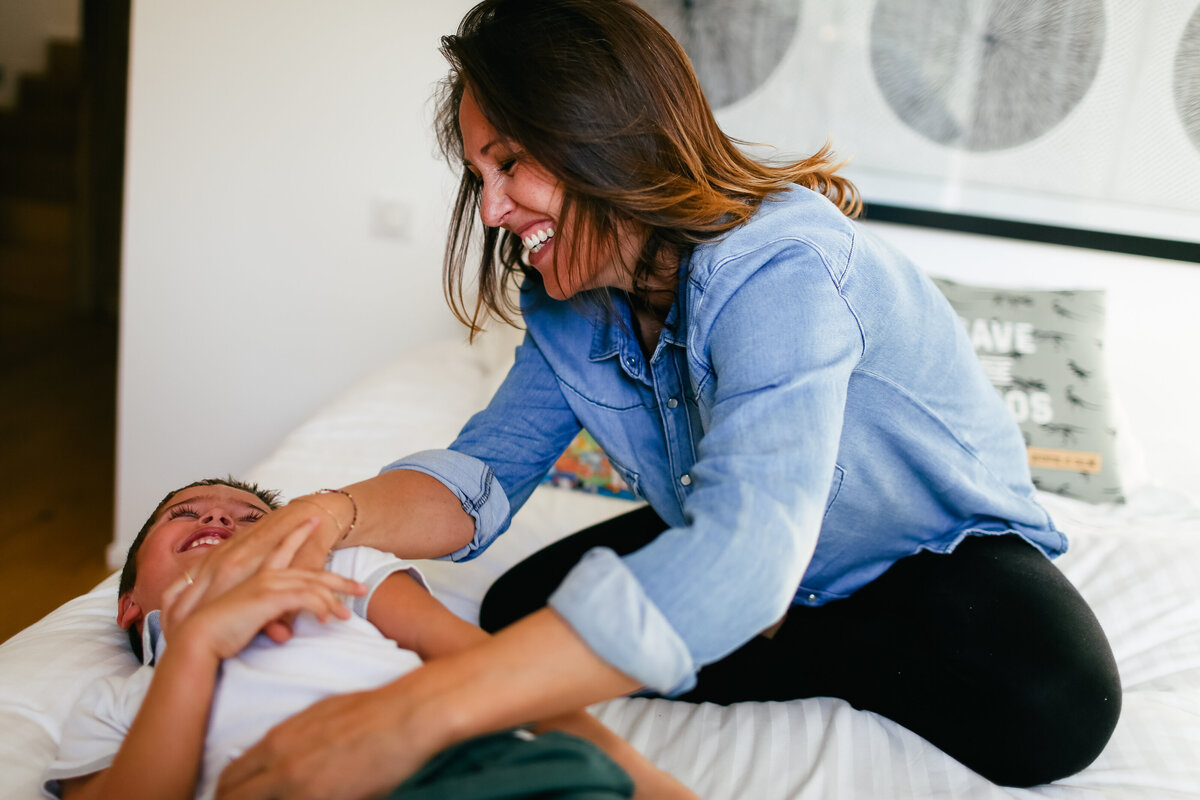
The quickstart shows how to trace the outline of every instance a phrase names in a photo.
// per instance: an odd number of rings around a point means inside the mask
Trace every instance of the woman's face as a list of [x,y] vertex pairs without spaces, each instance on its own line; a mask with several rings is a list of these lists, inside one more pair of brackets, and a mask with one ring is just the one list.
[[[482,222],[489,227],[500,227],[520,237],[525,244],[528,264],[541,273],[548,295],[563,301],[583,290],[605,286],[626,289],[633,287],[620,259],[609,253],[585,263],[569,263],[573,260],[558,247],[563,201],[562,183],[525,153],[519,144],[501,135],[485,117],[469,89],[464,93],[459,110],[459,122],[466,168],[481,182],[480,213]],[[626,234],[619,234],[622,249],[627,257],[637,251],[637,240]]]

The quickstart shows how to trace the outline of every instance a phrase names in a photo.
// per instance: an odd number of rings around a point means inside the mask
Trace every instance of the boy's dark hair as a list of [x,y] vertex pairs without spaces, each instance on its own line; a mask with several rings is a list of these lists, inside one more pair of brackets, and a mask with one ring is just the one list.
[[[257,484],[245,482],[228,476],[224,478],[211,478],[199,480],[173,490],[166,494],[146,520],[129,548],[119,581],[118,592],[118,599],[132,590],[136,582],[138,555],[148,533],[169,501],[180,492],[193,487],[221,485],[253,494],[265,503],[270,510],[280,507],[279,492],[275,490],[262,489]],[[135,625],[131,625],[127,630],[131,646],[139,659],[143,657],[141,636]]]

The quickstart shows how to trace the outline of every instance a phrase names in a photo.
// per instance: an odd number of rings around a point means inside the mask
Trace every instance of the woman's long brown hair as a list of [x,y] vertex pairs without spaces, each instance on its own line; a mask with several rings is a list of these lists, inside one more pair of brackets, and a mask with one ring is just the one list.
[[[775,163],[752,159],[720,130],[683,49],[647,12],[627,0],[483,0],[463,18],[456,35],[443,37],[441,50],[451,65],[438,97],[437,130],[441,150],[454,167],[464,164],[458,119],[459,105],[468,86],[488,122],[563,183],[564,203],[555,233],[558,254],[616,252],[617,225],[626,221],[645,234],[645,244],[631,266],[635,298],[649,306],[652,287],[673,286],[673,266],[691,247],[717,238],[748,221],[764,199],[797,184],[825,194],[847,215],[856,216],[862,207],[855,186],[838,174],[828,146],[799,162]],[[517,236],[497,228],[485,228],[480,240],[474,236],[482,186],[464,166],[444,258],[444,291],[455,315],[476,334],[490,315],[513,324],[520,311],[513,306],[512,282],[533,271],[520,261],[523,245]],[[473,245],[478,246],[479,263],[474,301],[468,301],[463,284]]]

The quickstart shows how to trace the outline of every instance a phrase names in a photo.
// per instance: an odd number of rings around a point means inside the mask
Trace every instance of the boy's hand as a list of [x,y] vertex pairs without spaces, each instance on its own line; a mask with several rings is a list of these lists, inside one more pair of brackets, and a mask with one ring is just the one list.
[[[181,581],[167,590],[163,599],[163,626],[173,639],[187,638],[206,645],[217,658],[222,659],[236,654],[258,633],[282,617],[308,610],[324,623],[332,615],[345,620],[351,614],[338,598],[337,594],[362,595],[367,591],[364,585],[334,573],[290,568],[297,551],[309,538],[311,526],[303,525],[288,534],[266,555],[257,572],[227,590],[220,591],[217,583],[209,584],[207,596],[194,597],[192,606],[185,609],[180,601],[188,591],[196,589],[196,578],[191,584]],[[234,546],[232,542],[214,551],[214,556],[225,548]]]
[[186,639],[197,645],[203,644],[217,659],[229,658],[245,647],[267,624],[283,615],[307,611],[325,623],[332,617],[348,620],[350,613],[337,594],[363,595],[367,589],[365,585],[333,573],[291,569],[269,569],[262,571],[225,593],[203,604],[184,620],[168,622],[164,627],[171,640]]

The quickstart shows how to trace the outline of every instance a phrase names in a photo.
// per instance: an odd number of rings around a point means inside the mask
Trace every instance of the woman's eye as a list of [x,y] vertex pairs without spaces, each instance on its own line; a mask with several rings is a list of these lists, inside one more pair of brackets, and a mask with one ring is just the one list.
[[198,514],[194,508],[184,506],[186,507],[179,507],[172,509],[172,510],[168,518],[173,519],[181,517],[197,517]]
[[512,173],[513,170],[517,164],[517,159],[511,158],[500,162],[499,167],[500,171],[507,175]]
[[257,521],[263,518],[264,514],[260,513],[256,513],[245,516],[241,518],[241,522],[246,523],[252,523]]

